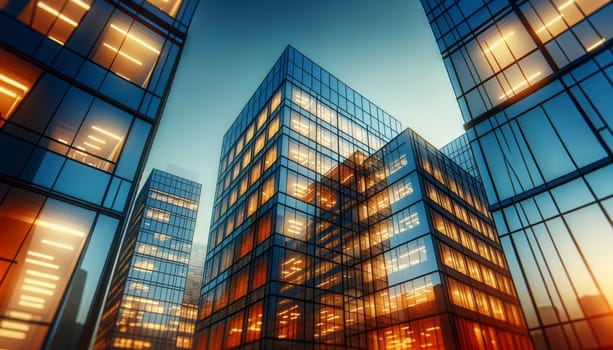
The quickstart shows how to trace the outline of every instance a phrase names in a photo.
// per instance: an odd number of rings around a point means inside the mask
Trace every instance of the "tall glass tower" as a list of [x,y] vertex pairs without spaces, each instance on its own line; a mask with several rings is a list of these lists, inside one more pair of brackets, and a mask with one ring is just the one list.
[[605,0],[450,1],[422,0],[463,114],[468,136],[519,295],[533,341],[538,349],[596,349],[613,347],[613,277],[610,269],[610,253],[613,248],[613,168],[612,161],[613,133],[613,45],[613,2]]
[[184,340],[185,335],[180,333],[180,324],[185,322],[186,315],[193,312],[188,305],[184,306],[185,289],[187,284],[191,250],[201,189],[201,184],[158,170],[154,168],[147,181],[141,190],[135,204],[119,256],[118,265],[112,279],[111,289],[108,296],[94,349],[167,349],[186,348]]
[[68,0],[0,0],[0,158],[0,330],[0,348],[21,349],[60,348],[71,349],[88,342],[98,314],[127,210],[151,145],[175,71],[197,1],[193,0],[146,1]]
[[385,349],[390,348],[469,349],[476,345],[497,343],[520,349],[532,349],[503,254],[479,182],[409,129],[398,136],[400,123],[289,46],[224,137],[202,292],[196,342],[198,349],[269,348]]

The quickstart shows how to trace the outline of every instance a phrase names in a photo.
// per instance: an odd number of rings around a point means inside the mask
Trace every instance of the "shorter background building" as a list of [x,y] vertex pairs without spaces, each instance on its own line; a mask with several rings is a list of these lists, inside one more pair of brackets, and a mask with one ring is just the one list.
[[[96,343],[94,349],[118,349],[122,348],[141,349],[174,349],[178,347],[186,347],[185,333],[194,327],[188,324],[193,318],[194,290],[184,294],[189,273],[190,256],[201,189],[200,184],[154,169],[138,196],[123,243],[104,311]],[[192,268],[193,273],[198,273]]]
[[470,174],[477,179],[481,181],[481,179],[469,141],[467,134],[463,134],[441,148],[440,151],[456,162],[459,165]]

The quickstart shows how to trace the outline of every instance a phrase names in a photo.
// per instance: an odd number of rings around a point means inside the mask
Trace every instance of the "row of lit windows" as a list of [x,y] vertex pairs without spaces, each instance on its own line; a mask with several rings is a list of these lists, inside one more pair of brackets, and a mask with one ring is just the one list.
[[[233,188],[221,201],[218,201],[213,211],[214,222],[218,222],[217,229],[223,226],[223,222],[219,223],[220,216],[230,211],[230,215],[226,215],[226,227],[237,227],[248,217],[253,214],[258,207],[258,191],[252,188],[260,178],[261,174],[266,172],[274,163],[278,159],[277,146],[276,144],[267,150],[265,156],[257,161],[251,168],[250,172],[245,174],[240,180],[238,185]],[[268,188],[262,192],[262,198],[261,203],[263,203],[275,193]],[[273,176],[265,181],[267,188],[274,184]],[[248,191],[251,191],[246,200],[242,200]],[[240,206],[234,207],[236,202],[241,202]],[[232,225],[227,224],[232,220]],[[231,233],[228,230],[227,234]],[[215,246],[210,246],[211,249]]]
[[368,337],[368,349],[387,350],[422,349],[445,350],[445,344],[441,327],[441,323],[438,316],[419,320],[382,328],[369,332]]
[[[466,101],[473,118],[512,97],[550,75],[552,70],[523,25],[515,14],[511,14],[486,30],[450,56],[452,67],[447,68],[454,70],[461,86],[456,87],[456,95],[466,94]],[[564,66],[605,43],[613,34],[610,23],[606,20],[613,11],[613,6],[604,7],[610,0],[584,1],[586,0],[568,1],[555,5],[550,0],[535,0],[524,3],[520,10],[526,17],[533,32],[541,41],[558,66]]]
[[519,327],[524,326],[523,316],[520,309],[517,305],[506,302],[498,298],[480,291],[468,285],[459,282],[451,278],[447,278],[447,282],[450,295],[450,299],[455,305],[477,312],[482,315],[490,317]]
[[504,256],[501,251],[486,243],[481,240],[474,237],[474,235],[466,231],[450,220],[436,212],[432,211],[432,215],[433,227],[438,231],[475,254],[495,264],[504,269],[507,269],[507,267]]
[[365,315],[366,319],[375,319],[379,316],[388,315],[398,312],[412,309],[418,306],[435,300],[435,284],[441,284],[431,275],[416,278],[379,291],[373,295],[364,296]]
[[398,236],[420,225],[420,220],[418,207],[414,205],[409,207],[408,207],[388,218],[379,222],[379,223],[372,225],[368,231],[368,235],[363,235],[361,240],[362,242],[362,251],[378,246],[384,242],[386,242],[394,236]]
[[182,208],[186,208],[190,210],[198,210],[198,202],[174,195],[174,194],[167,193],[157,189],[151,189],[149,192],[149,197],[152,199],[171,204]]
[[[379,149],[383,144],[379,138],[352,120],[339,114],[306,92],[292,85],[291,89],[291,101],[303,109],[315,116],[320,120],[326,123],[333,130],[337,130],[344,133],[349,139],[362,144],[364,149],[368,149],[369,142],[371,149]],[[293,127],[290,119],[290,127],[299,133],[316,141],[314,123],[310,125],[307,118],[302,117],[302,124],[298,118]],[[329,141],[325,139],[325,135],[321,136],[324,145]],[[339,154],[344,157],[347,157],[341,153],[339,148]],[[319,125],[317,129],[322,128]]]
[[448,212],[473,229],[484,237],[495,243],[499,243],[498,236],[493,226],[469,211],[462,205],[455,200],[451,198],[445,193],[430,183],[426,181],[425,185],[429,200],[430,199],[442,207]]
[[[491,215],[487,207],[484,196],[471,191],[471,187],[465,177],[454,171],[448,166],[441,164],[434,155],[433,152],[423,152],[420,156],[420,161],[423,169],[432,176],[439,182],[460,198],[467,202],[471,207],[475,209],[487,218],[491,218]],[[445,175],[440,169],[446,169]]]
[[259,302],[251,306],[248,310],[239,312],[230,317],[225,321],[221,321],[206,329],[198,333],[197,338],[195,342],[198,349],[228,349],[236,347],[241,344],[249,343],[254,341],[260,339],[262,331],[263,313],[263,303]]
[[441,259],[445,265],[461,273],[500,291],[514,297],[516,296],[512,282],[508,277],[466,256],[460,252],[450,247],[443,243],[440,243]]
[[[234,262],[251,252],[254,247],[262,242],[269,237],[272,231],[272,214],[269,212],[251,225],[247,230],[240,235],[233,241],[225,246],[222,250],[211,257],[207,257],[207,262],[205,267],[204,280],[204,285],[206,285],[213,279],[227,269]],[[215,240],[223,240],[223,230],[222,234],[221,238],[215,236]]]
[[165,260],[187,264],[190,258],[189,253],[182,252],[158,246],[140,242],[136,244],[135,252],[137,253],[154,257]]
[[[236,180],[242,173],[244,182],[248,174],[244,171],[250,168],[252,173],[255,171],[259,171],[259,169],[253,170],[253,167],[250,167],[252,160],[256,158],[259,153],[264,149],[267,143],[267,134],[269,142],[279,129],[279,117],[275,117],[268,126],[268,133],[264,132],[260,133],[252,144],[248,146],[243,150],[242,157],[236,161],[230,172],[229,170],[223,178],[220,174],[217,190],[217,198],[220,198],[223,192],[227,190],[232,184],[236,183]],[[257,177],[252,175],[252,184]],[[259,166],[261,164],[256,162],[255,167]],[[220,172],[221,175],[224,172]]]
[[389,214],[392,205],[413,193],[413,186],[409,177],[405,177],[390,186],[386,189],[373,196],[369,197],[367,201],[368,211],[368,215],[364,217],[361,217],[362,220],[381,212],[384,215]]
[[[282,99],[281,89],[272,96],[270,101],[262,109],[229,150],[220,162],[219,175],[223,174],[228,169],[232,167],[233,162],[240,163],[245,161],[240,156],[254,158],[262,148],[266,142],[266,132],[262,131],[256,138],[252,145],[250,144],[255,136],[264,126],[271,115],[274,114]],[[279,127],[278,117],[276,121],[271,122],[272,126],[270,126],[268,131],[269,135],[268,140],[270,140]],[[242,152],[246,150],[249,156],[243,156]],[[249,147],[253,148],[252,152]]]
[[527,335],[514,333],[497,328],[460,318],[457,318],[456,321],[458,332],[460,336],[460,343],[463,348],[478,350],[501,350],[505,349],[528,350],[533,349],[533,345]]

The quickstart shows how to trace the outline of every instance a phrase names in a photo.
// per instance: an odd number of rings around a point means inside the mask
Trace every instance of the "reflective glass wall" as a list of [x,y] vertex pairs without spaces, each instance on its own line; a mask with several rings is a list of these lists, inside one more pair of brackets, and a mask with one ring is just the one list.
[[441,148],[440,151],[453,160],[476,179],[481,180],[478,168],[477,167],[475,159],[467,134],[463,134]]
[[[52,348],[74,348],[89,341],[98,313],[129,202],[134,195],[134,185],[138,180],[169,90],[196,1],[140,1],[72,0],[68,1],[26,0],[0,0],[0,56],[0,158],[0,238],[3,248],[0,259],[0,346],[13,349]],[[66,337],[66,332],[83,336]]]
[[198,349],[240,348],[259,349],[280,348],[379,349],[411,347],[437,349],[471,348],[474,344],[497,343],[527,349],[531,348],[513,285],[479,183],[450,160],[409,130],[390,142],[390,135],[399,133],[400,124],[290,47],[286,50],[225,137],[204,274],[196,342]]
[[[192,348],[185,341],[193,336],[193,332],[186,337],[189,326],[193,326],[190,316],[197,313],[193,308],[193,289],[186,295],[186,290],[192,243],[201,189],[201,185],[192,181],[154,169],[138,196],[122,246],[117,267],[111,282],[111,287],[104,310],[94,349],[163,349]],[[195,257],[194,265],[203,260]]]
[[613,276],[608,269],[608,255],[613,246],[612,169],[613,123],[613,51],[611,38],[613,34],[613,3],[607,0],[589,1],[576,0],[484,1],[424,1],[423,3],[464,116],[466,129],[487,193],[488,199],[517,288],[532,338],[537,348],[566,349],[599,349],[613,346]]

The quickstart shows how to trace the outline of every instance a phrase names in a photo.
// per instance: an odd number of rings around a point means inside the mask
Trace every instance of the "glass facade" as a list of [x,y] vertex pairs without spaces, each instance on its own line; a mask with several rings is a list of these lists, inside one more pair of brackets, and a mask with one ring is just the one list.
[[[201,189],[201,185],[192,181],[154,169],[138,196],[119,255],[119,261],[111,282],[111,288],[107,298],[94,349],[164,349],[191,348],[186,343],[186,334],[191,329],[188,341],[193,337],[193,326],[196,312],[193,305],[197,305],[197,297],[194,298],[193,284],[199,282],[197,276],[198,268],[191,267],[191,278],[197,280],[189,282],[190,290],[186,292],[194,231]],[[201,248],[194,250],[195,258],[191,265],[202,263]]]
[[474,156],[471,149],[469,140],[467,134],[463,134],[439,149],[440,151],[453,160],[476,179],[481,180]]
[[474,344],[495,343],[530,349],[525,323],[479,182],[411,131],[400,133],[400,123],[291,47],[287,48],[224,137],[195,338],[197,349],[264,349],[275,348],[378,349],[414,347],[436,349],[471,348]]
[[608,255],[613,245],[613,181],[612,151],[613,141],[613,48],[611,38],[613,34],[613,3],[609,0],[447,1],[421,0],[439,46],[466,123],[467,134],[486,190],[489,207],[492,211],[535,347],[541,349],[597,349],[613,347],[613,276],[608,269]]
[[0,157],[0,276],[0,348],[20,349],[61,348],[71,349],[88,344],[93,333],[129,204],[132,199],[166,99],[197,1],[184,1],[30,0],[0,0],[0,54]]

